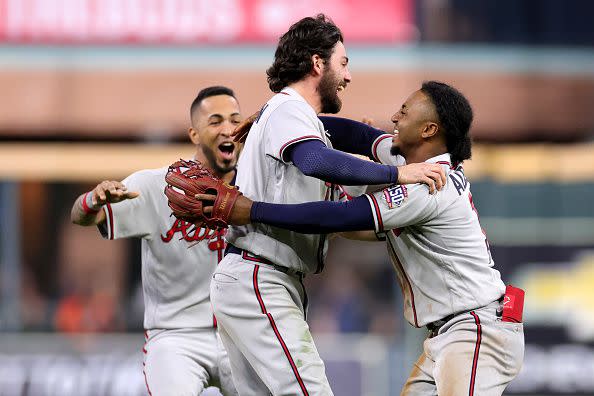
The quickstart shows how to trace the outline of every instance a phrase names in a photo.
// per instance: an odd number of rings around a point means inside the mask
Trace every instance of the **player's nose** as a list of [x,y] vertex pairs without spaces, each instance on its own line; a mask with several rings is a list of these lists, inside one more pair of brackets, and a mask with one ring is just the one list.
[[230,137],[235,129],[237,125],[233,123],[230,121],[226,121],[220,131],[220,134],[226,137]]
[[352,77],[348,68],[347,68],[345,73],[344,80],[346,83],[350,83],[352,79]]

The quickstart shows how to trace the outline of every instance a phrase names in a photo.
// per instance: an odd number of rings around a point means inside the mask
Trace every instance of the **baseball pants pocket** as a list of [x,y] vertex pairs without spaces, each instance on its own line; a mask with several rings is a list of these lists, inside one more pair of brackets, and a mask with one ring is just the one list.
[[507,375],[512,379],[517,376],[522,366],[524,355],[524,336],[523,323],[507,322],[499,320],[495,322],[495,326],[501,334],[502,345],[505,352]]
[[224,272],[217,272],[213,274],[213,279],[215,282],[222,283],[234,283],[238,281],[238,277],[234,275]]

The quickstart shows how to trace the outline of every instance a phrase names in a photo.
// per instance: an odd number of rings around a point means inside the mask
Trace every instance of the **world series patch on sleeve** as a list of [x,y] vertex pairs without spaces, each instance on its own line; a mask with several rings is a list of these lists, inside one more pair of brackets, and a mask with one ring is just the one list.
[[403,202],[405,201],[408,196],[407,189],[405,185],[398,185],[388,188],[384,189],[383,193],[388,206],[391,209],[395,208],[400,207]]

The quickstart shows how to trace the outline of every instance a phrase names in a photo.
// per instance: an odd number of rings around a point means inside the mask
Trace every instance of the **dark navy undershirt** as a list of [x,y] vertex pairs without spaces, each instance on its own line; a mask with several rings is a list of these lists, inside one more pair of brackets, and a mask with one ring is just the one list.
[[356,121],[335,117],[319,117],[330,135],[330,139],[335,149],[328,148],[322,141],[316,140],[302,141],[294,144],[285,151],[286,160],[290,161],[304,174],[331,183],[349,185],[392,184],[397,182],[398,172],[397,167],[365,161],[347,154],[342,151],[369,156],[373,160],[372,149],[374,141],[384,133],[377,129]]
[[333,148],[345,152],[366,156],[375,161],[372,151],[373,143],[380,137],[387,133],[364,123],[353,120],[338,117],[320,116],[319,118],[322,122],[326,131],[328,132]]
[[366,230],[374,230],[374,219],[368,199],[364,195],[345,202],[322,201],[299,204],[276,204],[261,202],[254,202],[250,214],[251,221],[266,224],[300,233],[313,234],[323,234],[335,232]]

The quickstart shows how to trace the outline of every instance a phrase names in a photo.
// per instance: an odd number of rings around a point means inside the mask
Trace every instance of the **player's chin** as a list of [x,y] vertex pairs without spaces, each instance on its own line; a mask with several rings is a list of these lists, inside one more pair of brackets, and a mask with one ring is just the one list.
[[227,173],[232,171],[235,169],[237,162],[235,159],[231,160],[227,159],[221,159],[222,160],[219,160],[217,166],[218,164],[219,171],[222,173]]
[[393,143],[390,149],[390,153],[395,156],[401,154],[401,150],[398,144],[396,144],[398,143],[393,141]]

